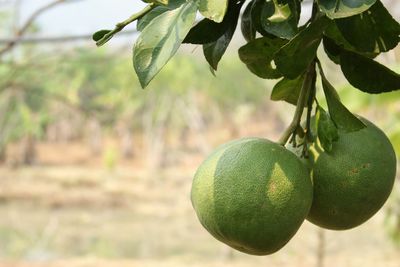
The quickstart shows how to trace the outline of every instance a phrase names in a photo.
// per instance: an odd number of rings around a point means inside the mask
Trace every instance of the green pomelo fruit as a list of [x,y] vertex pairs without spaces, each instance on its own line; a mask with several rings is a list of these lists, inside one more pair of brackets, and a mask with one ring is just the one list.
[[281,146],[265,139],[257,138],[245,138],[230,142],[221,146],[204,161],[196,172],[193,182],[191,196],[193,206],[201,223],[215,238],[240,251],[255,255],[266,255],[275,252],[284,246],[296,233],[308,214],[312,200],[312,185],[308,170],[295,155]]
[[311,222],[324,228],[335,230],[343,230],[355,227],[363,223],[373,216],[383,205],[391,193],[396,173],[396,157],[393,147],[384,133],[372,123],[365,119],[361,118],[367,127],[355,132],[346,133],[339,131],[339,140],[333,143],[332,152],[325,152],[316,142],[310,148],[310,157],[311,175],[314,187],[314,197],[311,209],[307,219]]

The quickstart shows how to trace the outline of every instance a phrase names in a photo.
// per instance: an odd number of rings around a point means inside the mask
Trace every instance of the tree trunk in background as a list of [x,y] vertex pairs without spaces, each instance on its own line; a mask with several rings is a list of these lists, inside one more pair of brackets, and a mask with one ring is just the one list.
[[184,134],[186,144],[188,144],[188,136],[190,132],[195,133],[199,150],[204,154],[208,154],[211,149],[205,135],[206,125],[205,121],[196,101],[196,97],[192,95],[188,103],[182,100],[177,103],[181,110],[182,114],[186,120],[186,125],[182,134]]
[[126,122],[122,121],[121,121],[117,124],[116,128],[116,132],[119,140],[120,149],[120,153],[124,159],[129,159],[133,158],[134,155],[133,140],[132,134],[129,128],[129,126],[127,126]]
[[[148,169],[152,171],[156,171],[163,167],[167,166],[167,160],[169,155],[166,152],[166,140],[167,124],[171,114],[171,108],[175,103],[169,97],[165,97],[157,102],[152,102],[152,107],[148,109],[143,115],[143,125],[144,133],[143,131],[144,142],[146,146],[147,159],[147,163]],[[156,105],[164,112],[159,112],[156,116],[154,112]]]
[[324,229],[320,228],[318,230],[318,242],[316,260],[317,260],[316,265],[316,267],[323,267],[325,266],[326,246],[326,238],[325,236],[326,232]]
[[224,261],[233,261],[234,259],[234,251],[231,247],[227,246],[224,246],[221,252],[221,259]]
[[7,152],[7,147],[5,146],[1,147],[0,148],[0,164],[6,162]]
[[103,143],[102,136],[102,131],[101,126],[98,120],[96,119],[90,119],[88,123],[88,134],[87,138],[89,139],[89,145],[92,156],[99,156],[102,152],[102,147]]
[[22,164],[25,165],[31,165],[35,163],[37,154],[36,147],[36,140],[32,135],[28,135],[21,140],[20,145],[20,159]]

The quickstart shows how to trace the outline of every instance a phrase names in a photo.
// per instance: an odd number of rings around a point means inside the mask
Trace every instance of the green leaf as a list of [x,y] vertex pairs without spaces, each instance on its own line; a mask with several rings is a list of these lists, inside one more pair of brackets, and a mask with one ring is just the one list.
[[298,24],[300,17],[300,9],[301,11],[300,3],[296,0],[281,0],[279,4],[277,0],[265,2],[261,12],[261,25],[265,31],[276,36],[281,38],[290,39],[298,33]]
[[294,79],[302,74],[314,59],[319,45],[321,41],[323,30],[332,22],[325,17],[321,17],[312,23],[298,34],[276,53],[274,59],[278,70],[286,77],[290,79]]
[[[199,10],[201,14],[205,17],[218,23],[222,21],[224,17],[228,7],[229,0],[200,0],[199,3]],[[236,2],[232,2],[233,5]]]
[[266,18],[262,16],[262,11],[266,4],[266,0],[254,0],[253,6],[251,12],[252,21],[255,29],[259,33],[263,36],[267,36],[268,37],[273,38],[274,36],[267,32],[263,27],[261,22]]
[[350,132],[359,130],[365,127],[364,123],[361,121],[354,115],[342,104],[336,91],[326,78],[321,68],[320,71],[324,93],[327,101],[330,116],[338,128],[338,129],[342,130],[346,132]]
[[369,9],[377,0],[318,0],[319,6],[322,12],[326,13],[329,18],[334,19],[348,17],[359,14]]
[[150,3],[160,4],[164,6],[168,6],[170,9],[174,9],[178,7],[187,1],[185,0],[148,0],[150,1],[145,1],[143,2]]
[[[292,14],[291,8],[289,6],[288,0],[281,0],[279,4],[277,0],[273,0],[271,1],[267,1],[268,3],[272,3],[274,7],[273,14],[267,18],[272,22],[281,22],[287,20]],[[292,2],[294,1],[289,1]]]
[[254,40],[239,49],[239,56],[242,62],[246,64],[250,71],[262,78],[267,79],[276,79],[282,77],[282,74],[278,71],[272,66],[272,61],[275,54],[287,41],[279,38],[271,39],[267,37],[262,37]]
[[217,23],[208,19],[204,19],[198,23],[189,31],[188,35],[184,39],[183,43],[199,44],[205,44],[209,43],[214,42],[220,38],[226,31],[229,26],[229,24],[223,22]]
[[341,48],[330,38],[326,36],[324,36],[323,39],[323,45],[325,53],[326,53],[330,60],[334,62],[335,64],[339,64],[340,62],[340,56]]
[[396,47],[400,40],[400,25],[390,14],[380,1],[377,1],[369,10],[359,15],[343,19],[339,19],[335,21],[338,28],[345,39],[359,52],[370,52],[379,53],[388,51]]
[[203,53],[207,61],[212,69],[216,71],[218,67],[218,65],[230,42],[234,32],[235,31],[231,31],[231,30],[227,32],[215,42],[203,45]]
[[236,28],[238,21],[240,10],[242,3],[240,4],[230,4],[228,8],[227,12],[222,22],[218,23],[209,19],[204,19],[198,23],[189,31],[188,35],[184,39],[183,43],[201,44],[206,44],[210,43],[215,42],[220,38],[228,31],[232,28]]
[[240,12],[241,6],[244,4],[241,2],[237,4],[232,4],[232,11],[229,12],[229,23],[223,35],[214,42],[203,45],[203,52],[206,59],[210,66],[216,71],[218,67],[218,64],[229,45],[231,41],[237,26],[237,23]]
[[342,72],[350,83],[350,84],[364,92],[375,94],[393,91],[400,89],[400,75],[386,67],[371,59],[349,51],[343,51],[340,57],[340,61]]
[[277,83],[274,87],[271,96],[271,100],[275,101],[279,101],[283,100],[291,104],[296,105],[299,97],[300,93],[304,80],[304,75],[302,75],[297,78],[292,80],[285,78],[284,78]]
[[171,8],[164,6],[158,6],[152,10],[144,16],[137,21],[137,25],[136,27],[138,31],[143,31],[144,29],[151,21],[165,12],[166,12],[172,9]]
[[[354,46],[347,41],[343,36],[335,23],[331,23],[324,32],[323,43],[325,51],[330,59],[337,64],[341,63],[340,62],[340,54],[343,49],[350,51],[357,52],[357,50]],[[378,53],[372,52],[358,52],[364,56],[371,58],[377,57]]]
[[93,34],[92,39],[96,42],[97,42],[102,39],[105,35],[111,32],[111,30],[100,30]]
[[176,52],[195,21],[197,6],[196,2],[191,1],[184,4],[176,9],[165,12],[154,19],[145,27],[142,33],[137,40],[134,49],[133,59],[134,67],[142,87],[144,88],[154,77]]
[[246,7],[241,18],[241,31],[246,41],[249,42],[255,39],[256,35],[256,28],[253,21],[252,14],[252,10],[255,2],[250,2]]
[[138,19],[136,27],[138,31],[143,31],[144,28],[155,18],[167,11],[175,9],[179,7],[187,1],[184,0],[168,0],[170,1],[166,1],[166,5],[157,6],[154,8],[152,10],[142,17]]
[[330,152],[331,151],[333,146],[333,142],[337,141],[339,138],[338,131],[333,122],[326,111],[322,108],[319,105],[317,111],[316,115],[317,131],[318,138],[321,144],[321,145],[326,152]]

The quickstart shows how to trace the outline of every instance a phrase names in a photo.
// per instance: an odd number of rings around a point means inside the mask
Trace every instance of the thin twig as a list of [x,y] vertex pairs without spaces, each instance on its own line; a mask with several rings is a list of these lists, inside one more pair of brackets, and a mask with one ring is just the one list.
[[4,55],[7,52],[13,48],[19,41],[22,36],[27,32],[29,28],[33,25],[37,18],[50,9],[51,9],[59,5],[68,2],[72,2],[79,1],[81,0],[56,0],[54,1],[49,3],[45,5],[38,9],[34,12],[31,15],[21,27],[16,31],[15,36],[12,40],[5,45],[5,47],[0,50],[0,56]]
[[115,28],[111,31],[104,35],[101,39],[96,42],[97,45],[100,46],[104,44],[110,40],[114,35],[120,32],[127,26],[137,20],[141,18],[151,11],[151,10],[155,8],[157,6],[154,4],[150,4],[145,7],[145,8],[138,12],[134,14],[126,20],[116,24]]
[[[0,38],[0,45],[6,45],[12,42],[17,42],[16,45],[32,44],[57,43],[73,42],[80,41],[88,41],[93,42],[92,37],[93,33],[89,33],[85,34],[77,35],[55,36],[51,36],[49,37],[43,36],[44,37],[38,36],[39,37],[33,36],[29,36],[17,38]],[[124,35],[134,35],[138,33],[138,31],[136,30],[126,30],[124,31],[119,33],[116,37]]]

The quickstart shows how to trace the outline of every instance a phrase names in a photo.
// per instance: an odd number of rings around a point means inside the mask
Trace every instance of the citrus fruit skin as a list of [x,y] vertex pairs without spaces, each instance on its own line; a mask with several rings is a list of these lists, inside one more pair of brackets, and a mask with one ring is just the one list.
[[346,133],[339,131],[339,140],[333,143],[332,152],[324,152],[318,144],[314,143],[310,148],[310,156],[311,175],[314,186],[314,197],[312,206],[307,219],[311,222],[324,228],[335,230],[346,230],[357,226],[363,223],[373,216],[383,205],[391,193],[395,179],[396,171],[396,157],[393,147],[384,133],[372,123],[365,119],[360,118],[367,127],[355,132]]
[[221,146],[204,161],[198,169],[193,180],[191,196],[193,206],[201,223],[215,238],[240,251],[254,255],[266,255],[275,252],[284,246],[295,234],[307,216],[312,200],[312,185],[308,170],[295,155],[281,146],[265,139],[257,138],[244,138],[233,141]]

